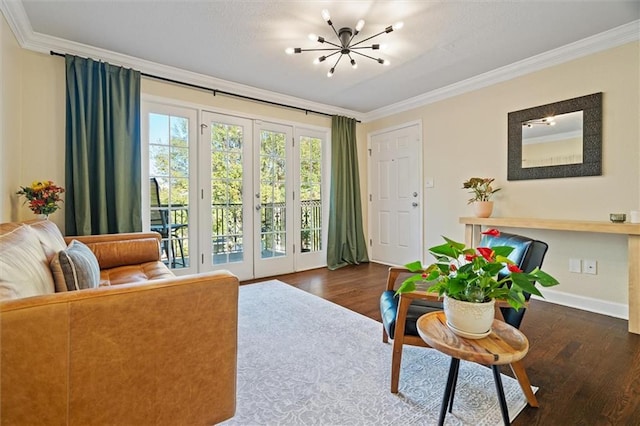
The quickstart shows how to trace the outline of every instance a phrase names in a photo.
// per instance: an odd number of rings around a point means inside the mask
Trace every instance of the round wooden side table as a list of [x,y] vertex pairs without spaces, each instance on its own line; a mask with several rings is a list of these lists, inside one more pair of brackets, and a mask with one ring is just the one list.
[[504,423],[508,426],[510,423],[499,366],[519,361],[527,354],[529,346],[526,336],[516,328],[499,320],[494,320],[491,334],[481,339],[469,339],[456,335],[447,325],[443,310],[426,314],[420,317],[417,322],[417,329],[423,340],[431,347],[451,357],[450,367],[438,424],[443,425],[447,407],[452,411],[453,401],[460,360],[472,361],[492,368],[495,383]]

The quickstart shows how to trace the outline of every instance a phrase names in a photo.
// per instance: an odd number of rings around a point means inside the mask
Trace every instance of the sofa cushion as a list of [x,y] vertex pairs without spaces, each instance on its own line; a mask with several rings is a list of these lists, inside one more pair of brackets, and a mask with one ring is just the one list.
[[55,287],[57,292],[99,287],[100,282],[100,268],[96,258],[92,251],[84,244],[77,240],[73,240],[66,249],[59,252],[51,261],[51,268],[55,282]]
[[167,267],[163,262],[159,261],[147,262],[137,265],[120,266],[115,268],[105,269],[101,270],[101,286],[145,282],[151,280],[155,280],[176,277]]
[[43,249],[36,233],[28,225],[22,225],[0,236],[0,300],[14,299],[52,293],[54,292],[54,281]]
[[49,220],[35,220],[26,222],[36,234],[38,237],[45,253],[45,254],[49,263],[56,254],[67,247],[61,232],[56,224]]

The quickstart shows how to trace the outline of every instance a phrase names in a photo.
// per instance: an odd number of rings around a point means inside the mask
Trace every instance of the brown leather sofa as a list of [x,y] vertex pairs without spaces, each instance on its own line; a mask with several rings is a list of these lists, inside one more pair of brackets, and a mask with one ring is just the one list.
[[[2,425],[207,425],[219,423],[234,415],[236,400],[237,322],[238,279],[227,271],[175,277],[160,260],[160,238],[154,233],[126,234],[79,237],[96,255],[100,268],[100,287],[64,292],[52,292],[0,301],[1,372],[0,377],[0,421]],[[31,269],[25,259],[15,255],[13,249],[32,237],[33,229],[44,226],[33,222],[0,224],[0,285],[11,290],[9,263],[17,262]],[[48,262],[54,254],[46,240],[52,231],[51,224],[44,224],[46,238],[40,240]]]

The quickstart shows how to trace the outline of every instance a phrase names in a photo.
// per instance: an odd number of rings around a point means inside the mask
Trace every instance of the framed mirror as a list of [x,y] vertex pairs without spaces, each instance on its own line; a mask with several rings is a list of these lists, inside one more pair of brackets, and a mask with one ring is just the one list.
[[508,180],[543,179],[582,176],[596,176],[602,174],[602,92],[566,100],[508,113]]

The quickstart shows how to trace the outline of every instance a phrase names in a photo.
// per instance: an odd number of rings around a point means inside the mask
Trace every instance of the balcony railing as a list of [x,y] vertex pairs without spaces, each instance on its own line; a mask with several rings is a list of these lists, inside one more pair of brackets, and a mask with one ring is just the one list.
[[[242,203],[232,203],[230,204],[212,204],[211,212],[212,218],[212,239],[213,263],[217,264],[238,261],[242,260],[242,254],[244,250],[243,234]],[[157,208],[153,207],[152,211],[164,211],[168,218],[169,230],[173,224],[175,231],[163,234],[163,260],[174,268],[183,268],[189,266],[189,250],[188,227],[189,223],[188,206],[164,206]],[[267,203],[262,205],[261,224],[261,239],[263,257],[272,257],[284,254],[286,245],[286,226],[285,203]],[[302,252],[312,252],[321,250],[322,220],[322,204],[320,200],[301,201],[300,222],[300,234],[296,243]]]

